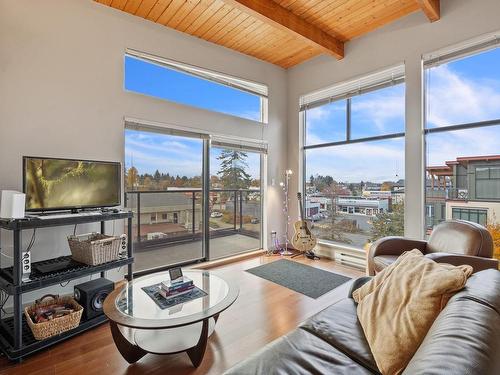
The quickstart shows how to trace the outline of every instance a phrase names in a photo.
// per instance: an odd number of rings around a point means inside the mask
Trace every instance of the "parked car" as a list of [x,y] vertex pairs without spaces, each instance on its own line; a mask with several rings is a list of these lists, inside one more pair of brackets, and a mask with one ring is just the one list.
[[258,218],[255,217],[251,219],[251,224],[256,224],[260,223],[260,222],[259,218]]
[[322,219],[322,215],[320,214],[315,214],[311,216],[310,219],[310,220],[314,222],[317,221],[321,220]]
[[223,214],[221,212],[215,211],[211,213],[210,217],[213,218],[219,218],[223,216]]

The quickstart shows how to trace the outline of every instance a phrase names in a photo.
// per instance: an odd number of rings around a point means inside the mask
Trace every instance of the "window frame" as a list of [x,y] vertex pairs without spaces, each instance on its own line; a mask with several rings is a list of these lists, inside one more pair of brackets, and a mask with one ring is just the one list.
[[259,123],[263,125],[268,123],[268,85],[256,82],[207,69],[143,52],[128,48],[126,48],[123,57],[123,82],[124,90],[136,94],[150,96],[150,94],[127,89],[125,86],[126,76],[125,62],[128,57],[161,67],[167,70],[190,76],[200,80],[214,84],[225,86],[227,88],[240,91],[255,96],[259,99],[259,120],[255,120],[245,117],[204,107],[197,106],[192,104],[159,97],[154,97],[159,99],[209,111],[239,118]]
[[[455,212],[458,212],[458,220],[465,220],[477,223],[477,224],[484,225],[488,222],[488,209],[486,208],[475,208],[467,207],[451,206],[452,211],[451,215],[452,219],[456,219],[455,216]],[[476,214],[478,218],[477,222],[470,219],[471,218],[471,214]],[[484,216],[484,224],[479,223],[479,219],[483,214]],[[467,219],[462,218],[462,215],[465,211],[467,214]]]
[[[359,97],[366,93],[376,92],[377,90],[371,90],[347,97],[343,97],[331,102],[325,103],[320,106],[308,107],[299,112],[302,117],[303,137],[302,148],[303,150],[326,147],[373,141],[384,140],[401,137],[405,137],[405,131],[366,137],[356,138],[352,138],[351,132],[352,126],[352,97]],[[340,141],[328,142],[310,145],[306,145],[307,139],[306,140],[307,130],[307,110],[310,109],[319,107],[333,103],[342,101],[346,100],[346,120],[345,124],[346,128],[345,134],[347,139]],[[404,79],[395,82],[394,84],[381,86],[378,90],[405,84]]]
[[[403,70],[403,75],[395,77],[394,75],[384,83],[371,86],[364,90],[360,88],[354,92],[347,92],[346,94],[337,96],[337,100],[323,101],[321,105],[317,104],[319,101],[313,106],[303,103],[303,97],[301,97],[299,112],[299,118],[301,133],[301,150],[302,155],[300,169],[301,175],[299,178],[301,179],[302,199],[303,206],[306,207],[306,188],[307,178],[306,174],[307,168],[307,159],[306,154],[308,150],[346,145],[401,138],[406,144],[406,126],[404,126],[405,131],[374,136],[358,138],[351,138],[351,122],[352,116],[351,105],[352,103],[351,98],[366,93],[375,92],[385,88],[402,84],[406,93],[406,85],[404,73],[404,64],[396,67]],[[346,100],[346,139],[342,141],[328,142],[310,145],[306,145],[307,125],[307,110],[341,100]],[[354,249],[357,251],[365,251],[358,247],[329,241],[318,238],[318,242],[345,248]],[[353,82],[360,81],[361,79],[351,81]],[[343,84],[349,85],[349,82]],[[327,87],[324,91],[328,91]],[[405,113],[406,111],[406,103],[405,105]]]
[[[423,133],[422,131],[424,152],[423,175],[424,207],[427,207],[427,175],[428,159],[427,154],[428,140],[427,135],[432,134],[444,133],[463,130],[480,129],[500,125],[500,118],[466,123],[455,124],[438,127],[428,127],[428,116],[429,84],[428,73],[431,69],[441,65],[456,61],[473,57],[484,52],[500,48],[498,37],[494,34],[492,39],[490,35],[485,37],[485,40],[481,40],[474,43],[469,43],[464,46],[453,48],[449,51],[433,53],[422,56],[422,88],[423,106],[422,110],[423,114]],[[494,199],[490,198],[479,198],[473,200],[480,201],[490,201]],[[477,177],[474,175],[474,190],[477,186]],[[451,216],[453,219],[453,210],[461,207],[451,207]],[[424,230],[426,225],[426,215],[424,215]]]

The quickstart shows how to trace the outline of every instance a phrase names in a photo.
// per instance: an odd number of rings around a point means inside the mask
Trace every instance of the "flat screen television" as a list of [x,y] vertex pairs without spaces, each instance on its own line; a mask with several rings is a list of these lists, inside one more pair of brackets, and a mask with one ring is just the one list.
[[121,204],[121,163],[117,162],[94,161],[35,157],[24,156],[23,161],[23,191],[26,195],[26,211],[34,212],[47,211],[77,210],[87,208],[100,208],[117,206]]

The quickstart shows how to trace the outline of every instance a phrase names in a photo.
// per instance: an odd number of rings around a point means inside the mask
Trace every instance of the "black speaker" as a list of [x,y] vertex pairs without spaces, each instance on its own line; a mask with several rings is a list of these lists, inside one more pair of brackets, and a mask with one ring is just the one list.
[[103,305],[106,298],[114,289],[114,282],[104,278],[101,278],[93,280],[80,284],[74,286],[74,298],[83,308],[83,319],[87,320],[103,314]]

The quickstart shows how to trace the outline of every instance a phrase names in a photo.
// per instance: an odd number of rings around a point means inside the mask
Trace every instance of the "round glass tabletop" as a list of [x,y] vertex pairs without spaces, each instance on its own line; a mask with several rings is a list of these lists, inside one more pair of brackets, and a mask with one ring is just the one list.
[[187,298],[180,297],[175,302],[183,301],[173,305],[158,295],[161,283],[169,280],[169,272],[161,272],[138,278],[126,284],[122,289],[116,290],[109,295],[105,302],[104,311],[108,318],[121,325],[136,328],[166,328],[177,327],[194,323],[218,314],[227,308],[237,299],[238,289],[234,284],[228,282],[221,277],[208,271],[200,270],[183,270],[184,276],[193,280],[195,288]]

